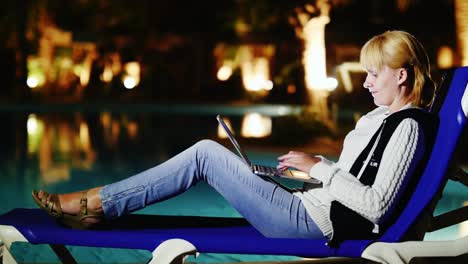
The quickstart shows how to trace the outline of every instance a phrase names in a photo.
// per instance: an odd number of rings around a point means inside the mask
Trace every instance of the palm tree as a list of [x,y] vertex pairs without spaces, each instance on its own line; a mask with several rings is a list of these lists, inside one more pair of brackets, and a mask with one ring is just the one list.
[[468,1],[464,0],[455,0],[455,11],[457,38],[461,59],[461,66],[468,66]]

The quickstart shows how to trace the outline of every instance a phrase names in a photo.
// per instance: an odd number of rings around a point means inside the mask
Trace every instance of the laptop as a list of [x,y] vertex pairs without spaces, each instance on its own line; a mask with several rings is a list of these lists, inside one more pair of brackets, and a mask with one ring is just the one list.
[[244,161],[246,165],[250,167],[253,173],[260,176],[265,177],[277,177],[295,180],[316,184],[322,183],[317,179],[311,178],[308,174],[301,171],[293,170],[290,169],[286,170],[279,170],[275,167],[265,166],[252,163],[246,154],[242,149],[238,143],[229,127],[225,123],[223,118],[219,115],[217,115],[216,119],[224,130],[240,156]]

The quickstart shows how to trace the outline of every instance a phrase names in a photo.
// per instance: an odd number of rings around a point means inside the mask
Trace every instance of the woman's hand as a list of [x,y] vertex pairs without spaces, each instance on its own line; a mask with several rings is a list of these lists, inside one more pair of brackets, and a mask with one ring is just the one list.
[[279,164],[276,168],[280,170],[285,170],[291,167],[304,172],[308,174],[311,168],[317,163],[321,161],[321,159],[302,152],[294,151],[290,151],[290,152],[286,154],[279,157],[278,158]]

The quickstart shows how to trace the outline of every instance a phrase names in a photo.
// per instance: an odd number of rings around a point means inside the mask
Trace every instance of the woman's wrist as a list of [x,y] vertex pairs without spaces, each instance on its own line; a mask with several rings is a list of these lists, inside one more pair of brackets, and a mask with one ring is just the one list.
[[329,184],[334,174],[335,168],[333,168],[333,162],[319,155],[314,157],[319,161],[310,168],[309,175],[310,176],[321,181],[324,186]]

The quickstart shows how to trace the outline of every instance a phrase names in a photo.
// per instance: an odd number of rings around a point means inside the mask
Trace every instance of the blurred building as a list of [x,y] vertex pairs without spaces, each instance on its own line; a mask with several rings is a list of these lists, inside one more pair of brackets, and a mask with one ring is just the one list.
[[[320,3],[327,3],[330,7],[328,14],[330,20],[325,24],[326,72],[339,80],[337,93],[349,92],[344,83],[358,87],[362,80],[358,73],[350,69],[349,82],[341,79],[338,67],[358,61],[360,46],[372,36],[388,29],[400,29],[410,31],[426,46],[437,76],[442,69],[467,64],[466,30],[467,0],[438,0],[434,1],[400,0],[379,1],[369,0],[311,0],[307,1],[227,0],[214,2],[158,1],[145,0],[139,1],[68,1],[46,0],[6,3],[2,13],[6,19],[0,21],[3,35],[0,55],[8,62],[1,66],[3,78],[11,83],[0,92],[0,99],[24,100],[24,87],[29,86],[30,99],[49,102],[151,102],[179,100],[218,101],[254,100],[254,102],[307,103],[302,59],[305,41],[297,36],[297,22],[304,18],[301,14],[317,17]],[[259,85],[263,92],[250,92],[246,87]],[[244,60],[238,67],[229,68],[236,58]],[[246,80],[246,75],[252,75],[253,81]]]

